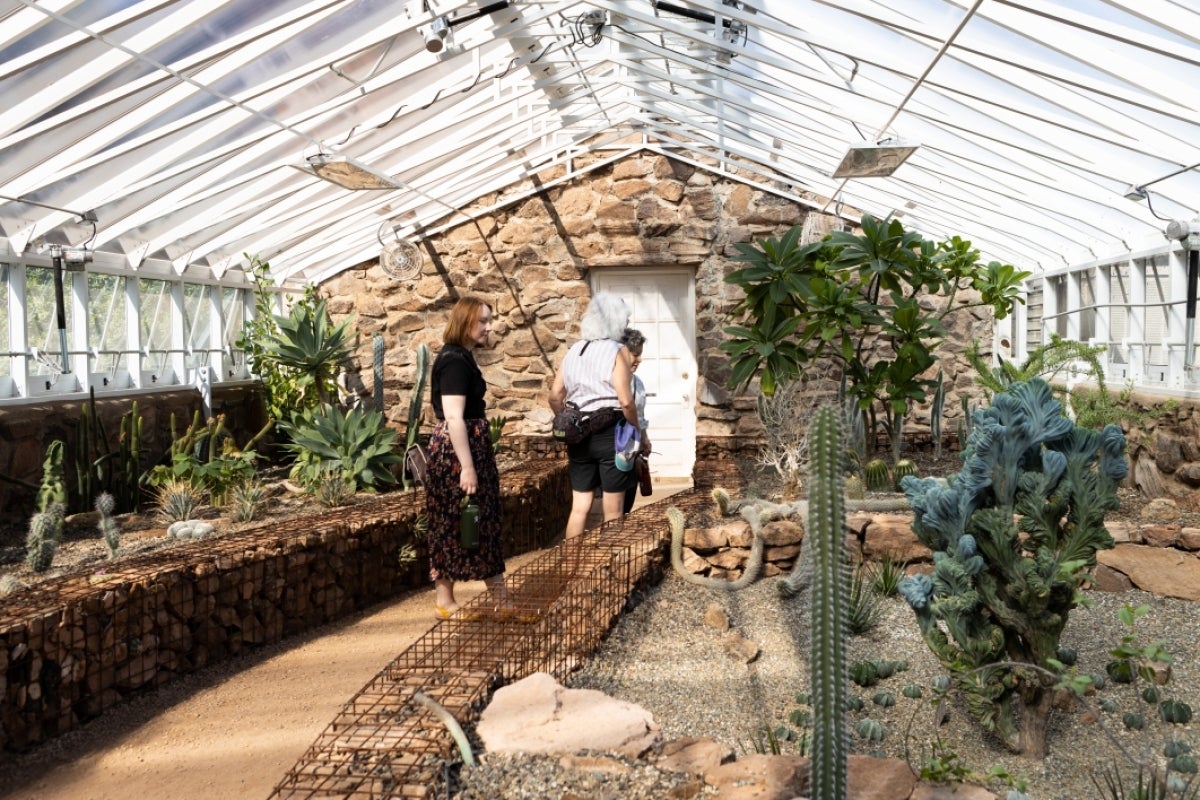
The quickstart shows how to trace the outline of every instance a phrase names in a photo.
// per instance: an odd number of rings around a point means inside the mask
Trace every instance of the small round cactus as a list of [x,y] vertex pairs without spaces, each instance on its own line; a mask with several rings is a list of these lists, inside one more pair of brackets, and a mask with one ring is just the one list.
[[1169,699],[1162,702],[1159,706],[1160,715],[1163,721],[1172,724],[1187,724],[1192,719],[1192,710],[1189,704],[1178,700]]
[[867,489],[871,491],[886,491],[890,488],[892,483],[890,471],[886,462],[877,458],[868,461],[864,468],[864,479]]
[[867,742],[881,742],[887,732],[882,723],[871,719],[864,719],[859,721],[856,727],[856,731],[859,738]]

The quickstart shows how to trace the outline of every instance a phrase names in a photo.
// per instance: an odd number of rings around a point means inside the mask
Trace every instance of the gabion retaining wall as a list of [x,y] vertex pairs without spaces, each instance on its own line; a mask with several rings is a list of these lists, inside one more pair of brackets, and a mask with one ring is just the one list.
[[[222,659],[344,617],[427,582],[425,562],[400,564],[400,546],[413,540],[414,521],[423,510],[423,492],[386,494],[369,502],[300,519],[287,520],[118,562],[101,575],[91,567],[6,596],[0,618],[0,748],[19,751],[68,731],[130,697]],[[507,470],[501,475],[507,556],[542,547],[565,527],[570,490],[564,461],[541,460]]]

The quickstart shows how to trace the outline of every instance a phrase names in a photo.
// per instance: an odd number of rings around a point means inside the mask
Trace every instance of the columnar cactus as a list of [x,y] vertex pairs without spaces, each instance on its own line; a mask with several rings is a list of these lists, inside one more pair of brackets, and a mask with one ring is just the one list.
[[1114,545],[1104,526],[1104,513],[1117,507],[1116,485],[1128,473],[1123,432],[1113,424],[1101,430],[1080,428],[1062,414],[1062,407],[1043,380],[1015,383],[994,398],[991,407],[975,412],[961,471],[944,486],[931,478],[905,478],[901,485],[914,511],[913,531],[934,553],[934,572],[905,578],[899,589],[915,612],[926,643],[954,677],[977,721],[1015,751],[1040,759],[1046,755],[1045,735],[1053,696],[1052,682],[1029,670],[1000,666],[998,662],[1024,662],[1051,670],[1062,631],[1098,551]]
[[[405,451],[417,444],[419,435],[424,391],[428,379],[429,347],[423,343],[418,346],[416,353],[416,374],[413,392],[411,396],[405,438]],[[402,474],[402,484],[405,489],[410,488],[412,478],[405,469]]]
[[812,800],[841,800],[847,796],[848,745],[844,714],[847,692],[845,625],[849,589],[843,529],[844,521],[844,496],[838,416],[830,406],[823,406],[816,414],[810,429],[809,453],[811,466],[807,539],[811,539],[811,605],[810,660],[813,719],[812,774]]
[[375,410],[381,414],[385,413],[384,402],[384,373],[386,345],[383,335],[379,332],[374,332],[372,341],[373,349],[373,398]]

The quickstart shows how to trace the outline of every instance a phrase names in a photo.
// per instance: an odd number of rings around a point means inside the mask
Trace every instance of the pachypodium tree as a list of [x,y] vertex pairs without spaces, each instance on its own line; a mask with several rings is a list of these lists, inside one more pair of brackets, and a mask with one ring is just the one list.
[[[997,319],[1003,319],[1020,300],[1020,283],[1030,274],[996,261],[984,264],[972,244],[957,237],[941,242],[926,240],[894,219],[879,220],[867,214],[861,220],[862,233],[836,232],[820,242],[800,245],[801,227],[792,228],[780,239],[768,238],[753,244],[738,243],[735,259],[747,265],[729,274],[725,280],[742,288],[746,295],[732,310],[734,325],[724,328],[727,338],[720,347],[731,356],[730,386],[739,389],[758,376],[763,393],[769,395],[825,356],[836,359],[849,379],[848,392],[875,421],[879,410],[892,437],[893,456],[898,457],[900,423],[914,402],[924,401],[937,382],[928,372],[935,364],[934,352],[946,335],[944,320],[950,313],[974,307],[990,307]],[[887,345],[867,353],[876,344]]]
[[[932,478],[906,478],[900,483],[914,512],[913,531],[934,554],[933,574],[910,576],[899,588],[915,613],[925,642],[951,674],[975,719],[1013,750],[1035,758],[1044,758],[1054,679],[1042,670],[1055,671],[1057,647],[1070,613],[1081,601],[1080,591],[1096,562],[1096,553],[1114,545],[1104,525],[1104,514],[1120,505],[1115,489],[1128,472],[1125,435],[1117,425],[1098,430],[1080,427],[1063,415],[1063,407],[1043,380],[1014,383],[993,398],[992,406],[975,412],[961,471],[944,484]],[[1026,664],[1043,670],[1022,669]]]

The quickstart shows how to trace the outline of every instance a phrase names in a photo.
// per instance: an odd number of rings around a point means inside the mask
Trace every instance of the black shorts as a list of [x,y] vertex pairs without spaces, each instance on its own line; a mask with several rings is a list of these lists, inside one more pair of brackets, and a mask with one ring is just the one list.
[[616,423],[614,419],[614,424],[593,434],[581,442],[567,446],[570,482],[573,491],[590,492],[599,486],[605,493],[623,493],[631,486],[636,485],[636,472],[622,472],[615,465],[615,438]]

